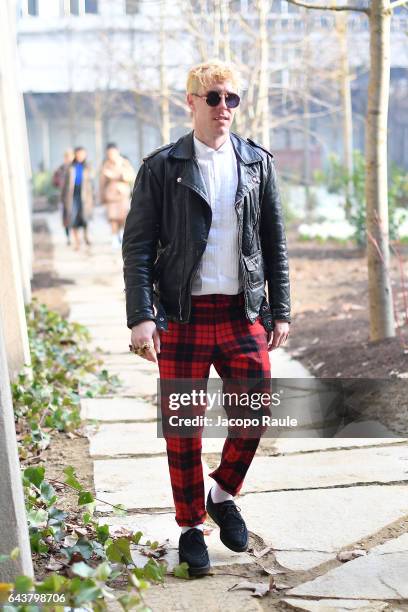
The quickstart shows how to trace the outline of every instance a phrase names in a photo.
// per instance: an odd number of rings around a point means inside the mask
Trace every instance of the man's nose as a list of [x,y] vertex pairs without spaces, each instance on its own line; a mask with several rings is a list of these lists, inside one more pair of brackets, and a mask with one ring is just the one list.
[[226,102],[226,95],[224,94],[220,94],[220,101],[218,105],[218,108],[222,108],[223,110],[228,109]]

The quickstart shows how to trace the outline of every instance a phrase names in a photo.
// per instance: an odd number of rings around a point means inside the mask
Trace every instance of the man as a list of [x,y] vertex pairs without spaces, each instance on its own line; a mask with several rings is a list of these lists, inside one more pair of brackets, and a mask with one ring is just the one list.
[[[131,330],[131,348],[146,359],[159,364],[160,379],[207,379],[212,363],[222,379],[267,379],[271,377],[268,351],[284,344],[289,332],[290,311],[289,280],[286,242],[276,176],[271,154],[255,143],[232,134],[230,130],[239,102],[237,74],[231,66],[218,62],[209,62],[191,68],[187,81],[187,102],[192,114],[194,131],[146,156],[136,179],[123,239],[123,250],[128,326]],[[226,438],[219,467],[211,475],[216,482],[209,493],[205,507],[200,438],[166,435],[167,451],[177,521],[181,528],[179,547],[180,561],[188,562],[190,576],[209,572],[210,563],[203,535],[203,524],[207,512],[219,526],[221,541],[231,549],[238,552],[248,549],[248,533],[245,523],[233,499],[240,489],[259,442],[259,438]],[[265,281],[268,285],[269,305],[265,293]]]

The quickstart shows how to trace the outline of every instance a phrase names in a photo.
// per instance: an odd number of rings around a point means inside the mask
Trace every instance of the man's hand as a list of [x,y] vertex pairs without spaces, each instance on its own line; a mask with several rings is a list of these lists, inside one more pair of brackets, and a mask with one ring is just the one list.
[[154,321],[146,320],[132,327],[131,334],[131,344],[135,350],[142,346],[144,343],[148,343],[152,344],[152,348],[144,351],[141,355],[144,359],[157,363],[157,356],[160,352],[160,337]]
[[273,331],[268,334],[268,351],[273,350],[283,345],[286,341],[288,337],[289,333],[289,323],[285,321],[276,320]]

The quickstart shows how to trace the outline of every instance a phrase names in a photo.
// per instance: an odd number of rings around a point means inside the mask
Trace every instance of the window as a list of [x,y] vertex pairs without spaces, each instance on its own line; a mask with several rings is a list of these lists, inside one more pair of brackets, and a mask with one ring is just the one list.
[[87,14],[98,14],[98,0],[69,0],[69,14],[77,16]]
[[27,11],[28,15],[34,16],[38,16],[38,0],[27,0]]
[[98,4],[97,0],[85,0],[85,13],[96,14],[98,13]]
[[140,0],[125,0],[125,8],[126,14],[131,15],[136,14],[140,12]]
[[79,15],[79,0],[70,0],[70,14],[73,15]]

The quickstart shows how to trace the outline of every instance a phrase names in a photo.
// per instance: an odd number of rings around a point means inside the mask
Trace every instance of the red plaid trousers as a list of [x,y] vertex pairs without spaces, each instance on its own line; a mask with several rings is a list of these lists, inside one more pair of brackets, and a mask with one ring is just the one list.
[[[211,363],[222,379],[267,379],[271,377],[269,355],[267,349],[267,333],[259,320],[252,324],[245,318],[243,294],[233,296],[214,294],[203,296],[192,296],[191,318],[188,324],[169,322],[168,331],[160,331],[161,351],[158,356],[160,379],[208,379]],[[191,526],[204,522],[206,517],[204,485],[201,459],[202,437],[171,437],[167,435],[166,440],[168,461],[177,522],[181,526]],[[259,443],[259,437],[246,438],[226,437],[219,466],[209,475],[226,491],[233,495],[238,494]]]

